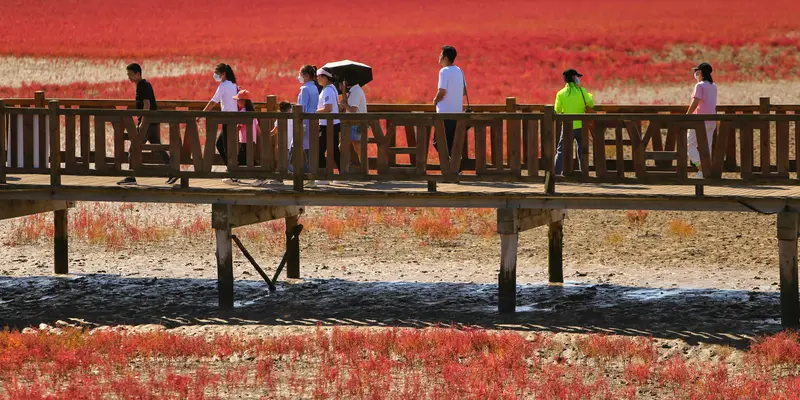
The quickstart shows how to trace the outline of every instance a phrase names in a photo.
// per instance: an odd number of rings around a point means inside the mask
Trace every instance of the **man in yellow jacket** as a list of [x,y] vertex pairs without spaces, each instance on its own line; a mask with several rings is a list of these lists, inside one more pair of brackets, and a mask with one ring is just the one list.
[[[585,113],[587,108],[592,109],[594,106],[593,96],[580,86],[580,79],[583,75],[579,73],[574,69],[568,69],[563,72],[563,77],[566,84],[557,94],[554,108],[556,113],[563,114],[581,114]],[[563,143],[563,129],[558,143],[555,164],[555,171],[556,175],[563,175],[563,156],[562,151],[564,145],[572,146],[572,142],[567,144]],[[577,144],[579,150],[581,146],[581,133],[582,123],[579,119],[573,122],[573,137]],[[577,156],[572,159],[578,159],[581,170],[584,169],[580,161],[580,157]],[[578,151],[571,154],[578,155]]]

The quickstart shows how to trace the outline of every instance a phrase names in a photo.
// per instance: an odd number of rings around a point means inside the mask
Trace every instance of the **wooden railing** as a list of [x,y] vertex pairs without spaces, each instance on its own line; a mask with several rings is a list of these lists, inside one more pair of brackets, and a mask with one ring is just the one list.
[[[764,98],[759,105],[720,106],[718,115],[685,115],[685,106],[597,106],[598,114],[556,115],[551,106],[517,104],[512,98],[504,105],[476,105],[472,114],[435,114],[429,105],[371,105],[368,114],[341,114],[341,169],[336,168],[332,150],[325,156],[326,166],[320,167],[318,133],[320,114],[306,114],[296,105],[291,113],[275,112],[277,102],[273,95],[256,107],[263,111],[243,113],[201,112],[204,102],[178,101],[159,101],[159,111],[126,110],[133,105],[130,101],[102,100],[45,100],[42,93],[33,99],[6,99],[0,106],[0,181],[5,182],[6,174],[51,174],[51,184],[60,185],[62,175],[135,176],[174,176],[184,178],[213,178],[232,177],[294,180],[296,190],[302,190],[302,181],[313,178],[358,181],[441,181],[540,182],[552,177],[556,146],[563,126],[571,126],[576,119],[592,129],[582,129],[582,145],[575,154],[571,146],[564,146],[564,181],[664,184],[797,184],[800,171],[799,105],[772,105]],[[293,173],[289,173],[287,135],[288,124],[301,127],[306,120],[310,128],[310,174],[304,173],[302,146],[293,147]],[[704,180],[695,179],[687,159],[686,130],[696,128]],[[255,142],[246,142],[245,165],[238,165],[238,125],[244,125],[250,134],[254,118],[263,129]],[[452,156],[448,158],[443,120],[458,120]],[[228,159],[221,159],[214,144],[222,125],[228,128]],[[148,125],[161,125],[163,145],[144,144]],[[718,127],[710,152],[706,141],[704,121],[715,121]],[[350,126],[361,125],[361,141],[351,144]],[[332,118],[328,119],[327,149],[334,148]],[[303,129],[294,129],[293,143],[303,143]],[[170,153],[169,165],[156,155],[162,150]],[[277,120],[279,132],[274,138],[268,134]],[[571,143],[572,129],[564,130],[565,143]],[[134,123],[137,116],[143,116],[141,129]],[[195,118],[203,118],[205,123],[198,125]],[[583,170],[576,169],[580,158]],[[430,144],[434,136],[438,146]]]

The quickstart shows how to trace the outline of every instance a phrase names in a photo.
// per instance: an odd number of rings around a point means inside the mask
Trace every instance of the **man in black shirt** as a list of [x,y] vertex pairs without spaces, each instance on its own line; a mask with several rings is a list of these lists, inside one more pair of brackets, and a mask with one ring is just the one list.
[[[151,84],[142,78],[142,70],[140,64],[134,63],[127,66],[127,75],[130,81],[136,84],[136,90],[135,101],[136,109],[143,110],[158,110],[157,105],[153,89]],[[157,124],[150,124],[146,134],[146,141],[152,144],[161,144],[160,131],[160,126]],[[132,185],[136,184],[136,177],[127,177],[117,183],[120,185]],[[161,158],[165,164],[169,165],[169,156],[166,151],[161,150],[156,152]],[[179,179],[175,177],[171,177],[167,180],[167,184],[173,184]],[[141,126],[142,118],[138,116],[137,129]]]

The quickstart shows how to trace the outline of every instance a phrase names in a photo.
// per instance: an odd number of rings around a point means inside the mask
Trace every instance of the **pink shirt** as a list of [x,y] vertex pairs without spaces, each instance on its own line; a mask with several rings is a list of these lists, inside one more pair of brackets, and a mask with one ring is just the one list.
[[[247,143],[247,132],[246,127],[243,123],[238,125],[239,133],[239,143]],[[253,119],[253,125],[252,129],[253,135],[253,143],[256,143],[257,139],[257,133],[258,123],[257,119]],[[241,112],[245,112],[245,109],[240,109]]]
[[696,83],[692,97],[699,100],[698,106],[694,113],[697,114],[716,114],[717,96],[717,89],[716,85],[705,81]]

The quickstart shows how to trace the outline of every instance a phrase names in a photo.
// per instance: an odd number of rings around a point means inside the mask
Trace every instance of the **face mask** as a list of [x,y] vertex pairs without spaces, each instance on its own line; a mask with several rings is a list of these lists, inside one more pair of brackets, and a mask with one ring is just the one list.
[[300,75],[298,75],[297,78],[299,83],[303,84],[305,82],[303,77]]
[[222,80],[221,76],[219,74],[215,73],[214,73],[213,77],[216,82],[221,82]]
[[695,71],[694,74],[694,79],[697,80],[698,80],[700,75],[700,71]]
[[580,79],[579,77],[575,77],[574,79],[574,83],[577,85],[581,84],[580,83]]

